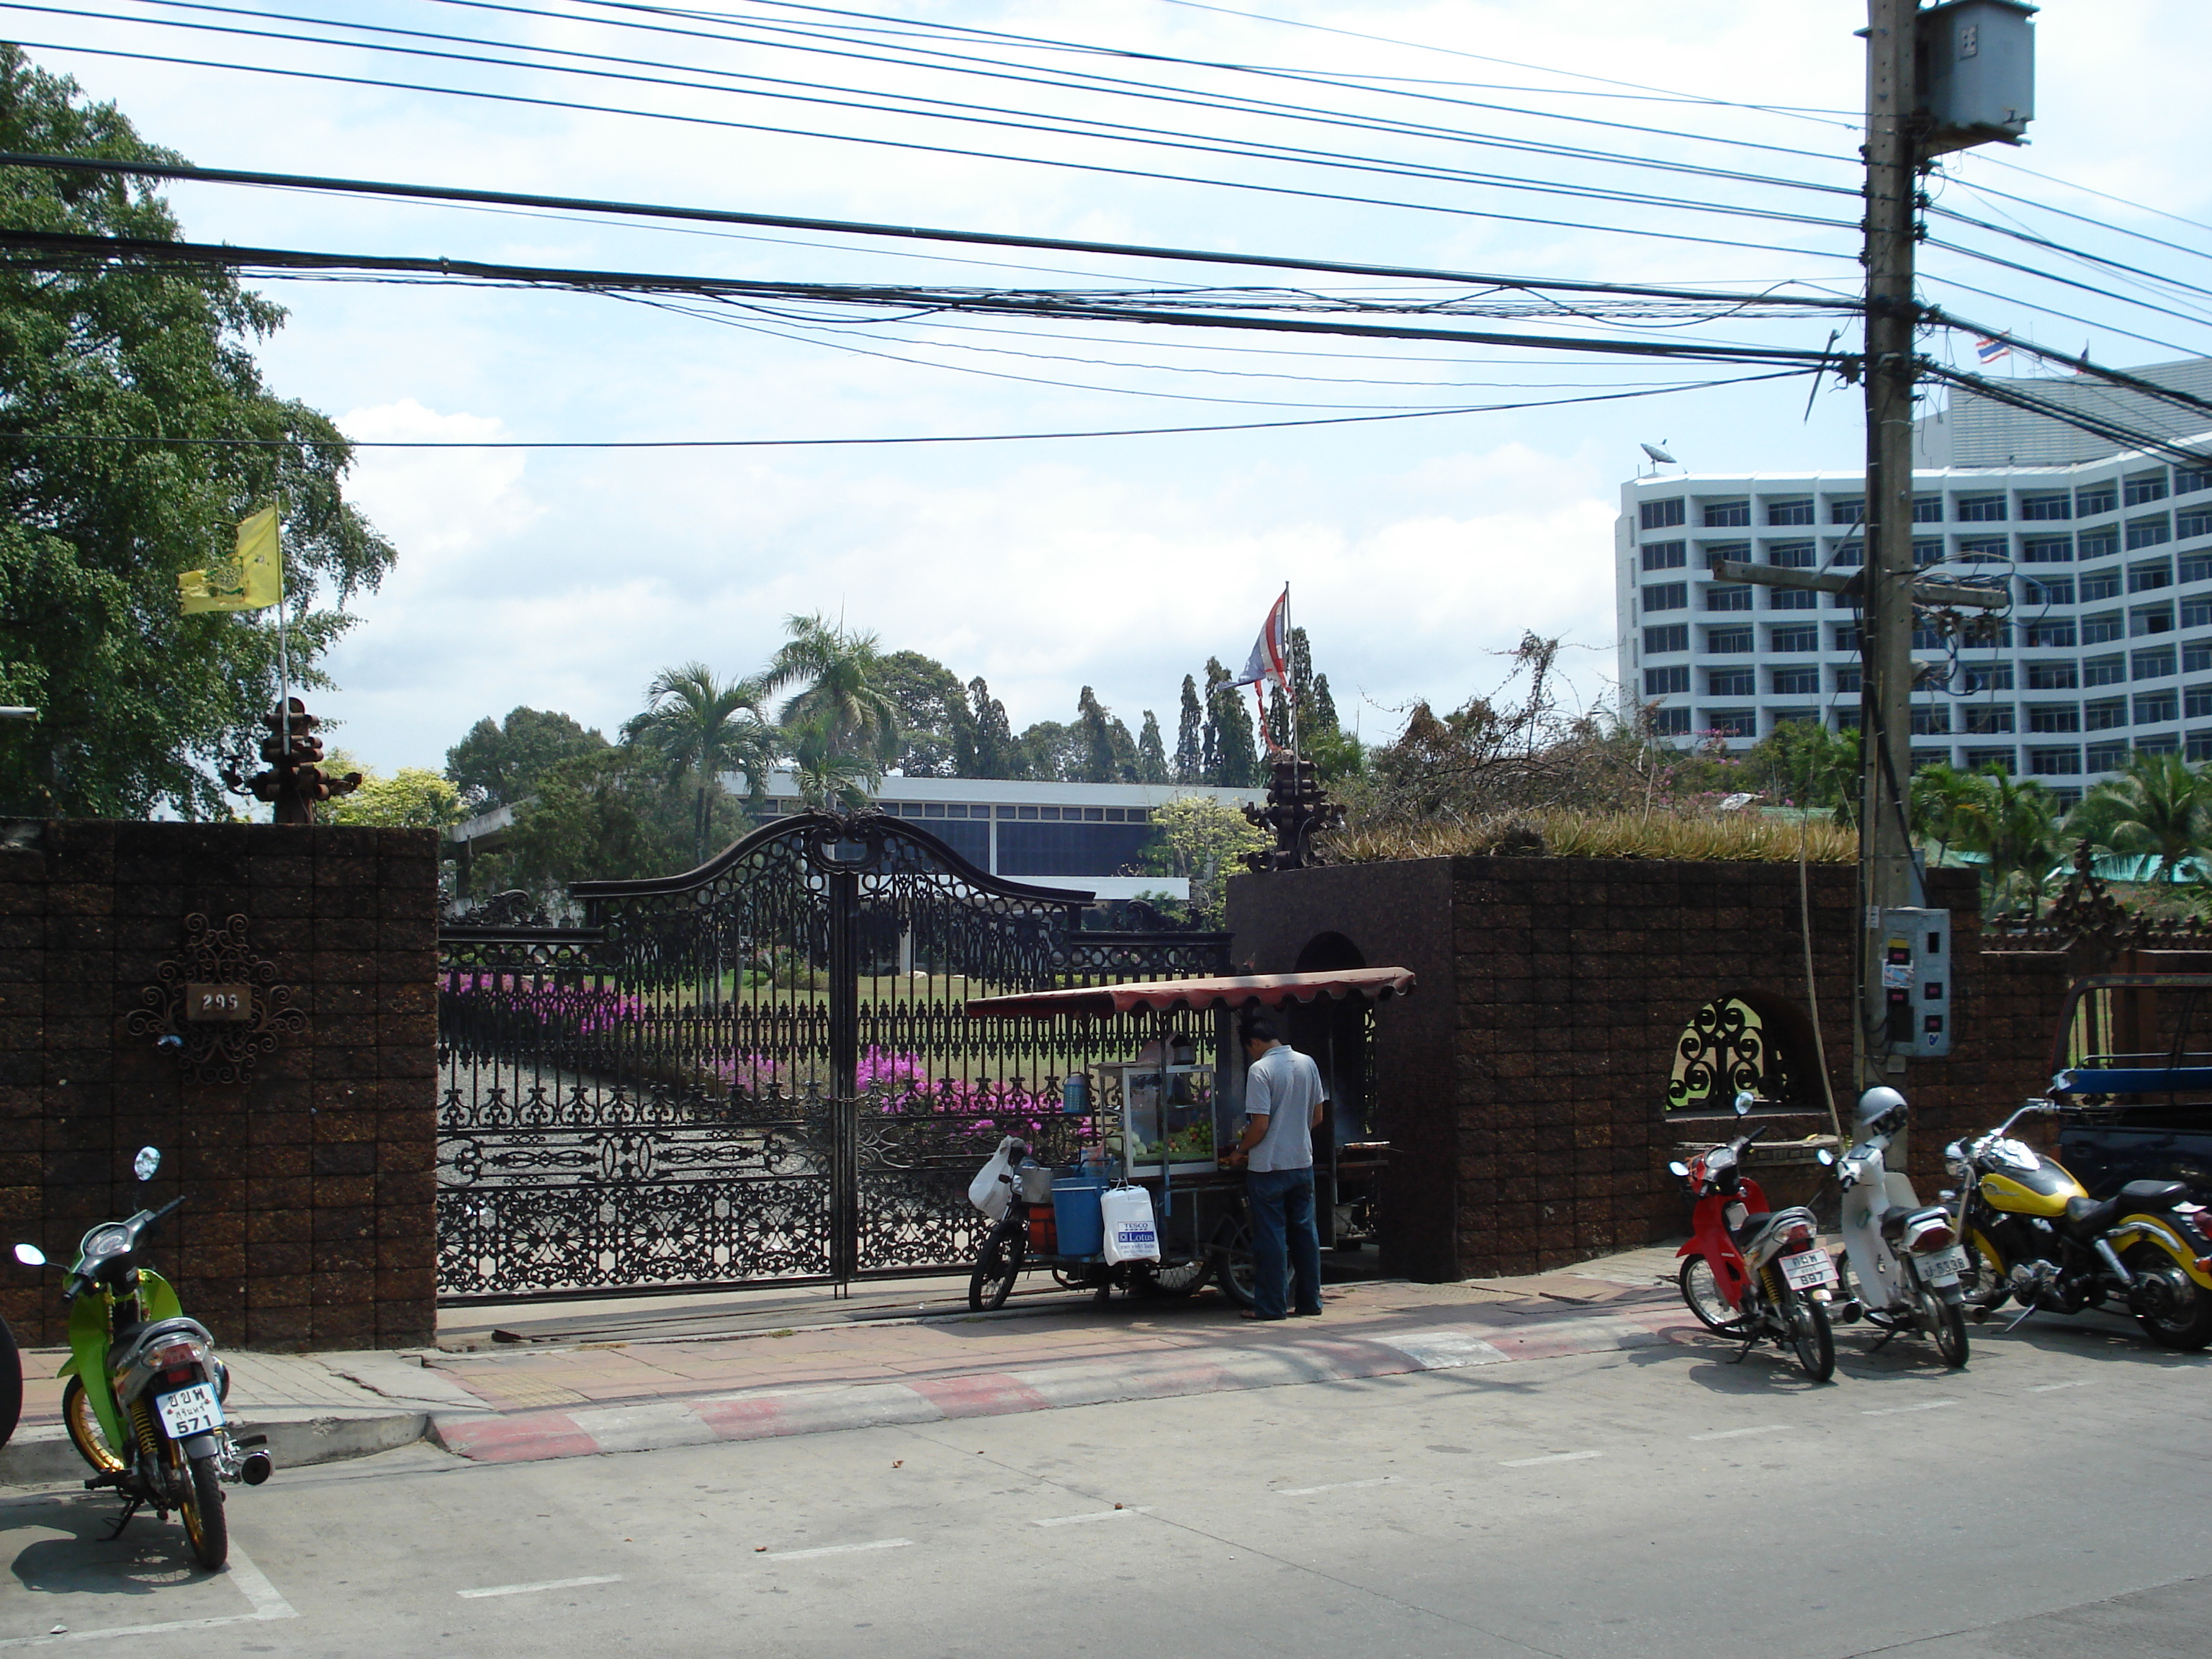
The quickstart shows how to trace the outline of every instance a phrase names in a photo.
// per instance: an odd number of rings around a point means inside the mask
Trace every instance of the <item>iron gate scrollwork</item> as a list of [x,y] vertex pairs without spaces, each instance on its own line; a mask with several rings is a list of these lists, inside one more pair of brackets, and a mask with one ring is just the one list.
[[1092,1125],[1062,1111],[1060,1078],[1100,1055],[1133,1055],[1147,1035],[1126,1019],[1054,1024],[967,1018],[969,998],[1072,985],[1224,971],[1228,942],[1223,934],[1097,933],[1079,927],[1086,894],[1026,886],[988,876],[916,825],[880,815],[812,813],[769,824],[696,872],[660,880],[577,884],[587,926],[569,929],[448,926],[441,935],[440,1291],[447,1300],[924,1273],[972,1261],[982,1223],[964,1199],[968,1182],[1006,1133],[1030,1140],[1045,1161],[1067,1162]]

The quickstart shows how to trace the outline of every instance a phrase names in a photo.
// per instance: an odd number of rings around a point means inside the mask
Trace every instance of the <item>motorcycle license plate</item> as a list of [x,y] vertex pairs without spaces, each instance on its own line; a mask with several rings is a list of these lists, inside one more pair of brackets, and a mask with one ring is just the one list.
[[1790,1285],[1796,1289],[1808,1290],[1836,1283],[1838,1278],[1831,1258],[1826,1250],[1814,1249],[1780,1258],[1784,1274]]
[[223,1425],[226,1419],[214,1387],[206,1383],[194,1383],[156,1397],[155,1404],[165,1429],[173,1439],[180,1439],[210,1431]]
[[1919,1262],[1921,1275],[1926,1281],[1937,1285],[1946,1285],[1956,1282],[1966,1272],[1968,1263],[1965,1249],[1956,1246],[1921,1256]]

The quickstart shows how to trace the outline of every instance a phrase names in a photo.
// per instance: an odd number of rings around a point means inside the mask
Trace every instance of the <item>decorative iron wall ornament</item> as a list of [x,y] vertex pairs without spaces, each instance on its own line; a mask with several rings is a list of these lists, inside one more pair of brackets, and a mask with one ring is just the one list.
[[451,1301],[621,1287],[851,1279],[966,1266],[986,1224],[965,1202],[966,1184],[1006,1133],[1021,1135],[1045,1161],[1068,1162],[1095,1124],[1062,1111],[1061,1079],[1100,1058],[1132,1058],[1151,1032],[1135,1022],[1018,1022],[966,1018],[970,996],[1226,970],[1226,936],[1083,932],[1086,894],[1008,883],[975,867],[919,826],[878,814],[812,813],[768,824],[695,872],[653,881],[578,884],[586,927],[448,925],[441,933],[440,1295]]
[[2198,918],[2148,917],[2126,909],[2094,871],[2094,855],[2086,843],[2075,850],[2073,870],[2047,915],[2038,917],[2003,916],[1984,924],[1983,948],[2001,951],[2077,952],[2079,970],[2099,972],[2133,951],[2212,951],[2212,933]]
[[1771,1036],[1758,1012],[1741,998],[1717,998],[1698,1008],[1680,1037],[1665,1108],[1669,1111],[1726,1111],[1739,1091],[1748,1091],[1776,1103],[1794,1103],[1796,1094],[1787,1045]]
[[1254,872],[1312,867],[1329,861],[1324,848],[1316,844],[1315,837],[1342,830],[1346,808],[1327,797],[1312,760],[1288,759],[1274,763],[1265,806],[1245,805],[1243,815],[1255,826],[1271,830],[1276,838],[1274,847],[1243,855],[1243,862]]
[[134,1035],[153,1036],[160,1048],[175,1049],[185,1080],[203,1084],[236,1084],[246,1080],[257,1056],[275,1051],[280,1036],[306,1030],[307,1015],[292,1006],[292,988],[277,983],[276,964],[254,956],[247,939],[247,918],[234,914],[216,928],[202,913],[185,917],[181,953],[160,965],[156,981],[141,992],[142,1006],[127,1016],[127,1029]]

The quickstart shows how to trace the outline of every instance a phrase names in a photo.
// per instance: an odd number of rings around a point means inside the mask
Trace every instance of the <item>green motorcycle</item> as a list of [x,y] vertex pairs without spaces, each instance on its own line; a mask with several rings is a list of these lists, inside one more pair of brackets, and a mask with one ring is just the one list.
[[[196,1560],[210,1571],[222,1568],[228,1555],[223,1484],[261,1485],[273,1470],[263,1436],[233,1437],[223,1407],[229,1380],[206,1328],[184,1316],[173,1287],[137,1258],[144,1236],[183,1203],[181,1196],[164,1206],[95,1226],[85,1235],[63,1291],[70,1307],[63,1414],[70,1441],[96,1473],[84,1482],[87,1490],[113,1490],[126,1504],[109,1538],[118,1537],[142,1507],[151,1505],[161,1520],[178,1512]],[[139,1152],[133,1169],[141,1182],[151,1179],[161,1158],[150,1146]],[[49,1265],[38,1247],[25,1243],[15,1247],[16,1260],[33,1267]]]

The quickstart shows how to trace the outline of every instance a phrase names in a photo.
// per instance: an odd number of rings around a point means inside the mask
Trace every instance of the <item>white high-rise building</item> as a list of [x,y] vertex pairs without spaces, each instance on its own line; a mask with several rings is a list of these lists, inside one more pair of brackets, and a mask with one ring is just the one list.
[[[2125,451],[2047,417],[2026,414],[1969,392],[1954,392],[1949,410],[1919,422],[1916,434],[1915,562],[1936,577],[2003,583],[2011,602],[1978,629],[1917,631],[1912,654],[1930,670],[1912,700],[1912,763],[2002,763],[2069,799],[2134,750],[2180,751],[2193,761],[2212,760],[2212,462],[2186,466],[2154,452]],[[1659,730],[1687,745],[1716,738],[1739,751],[1787,720],[1852,728],[1860,720],[1856,612],[1846,596],[1720,581],[1708,568],[1715,558],[1845,571],[1861,568],[1862,473],[1716,474],[1668,471],[1625,483],[1615,544],[1620,675],[1624,706],[1651,705]],[[2212,422],[2145,395],[2072,379],[2018,382],[2022,390],[2212,455]],[[2131,372],[2197,397],[2212,396],[2212,358]]]

